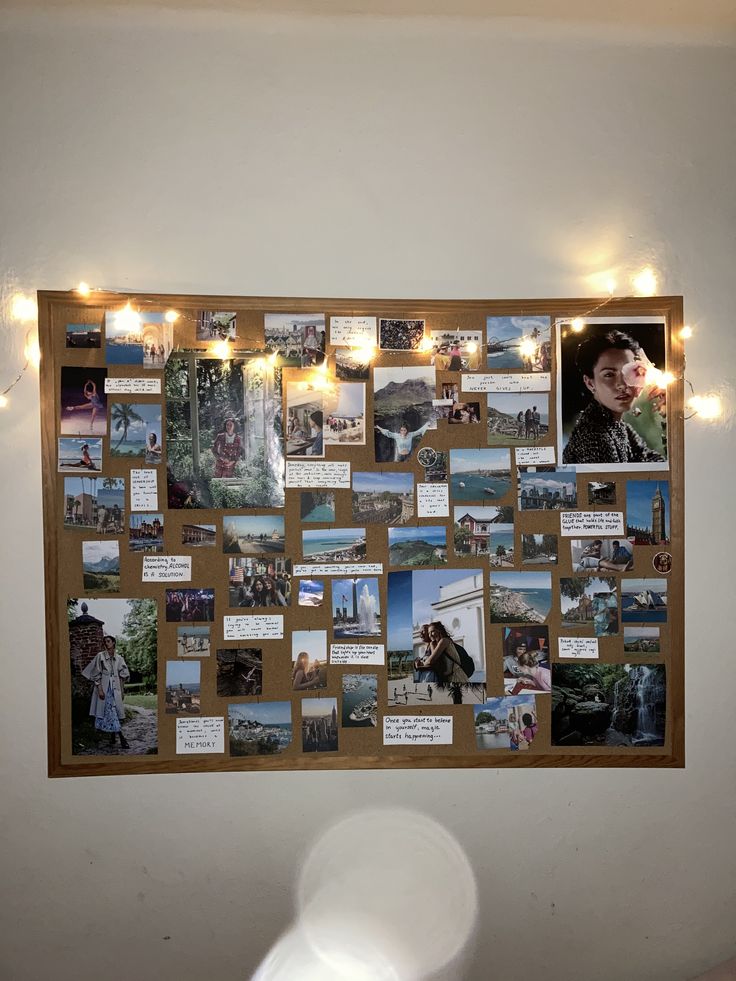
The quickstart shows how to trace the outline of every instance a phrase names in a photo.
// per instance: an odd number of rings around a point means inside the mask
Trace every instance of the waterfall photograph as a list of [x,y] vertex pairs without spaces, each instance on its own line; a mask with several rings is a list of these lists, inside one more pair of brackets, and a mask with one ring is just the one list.
[[666,714],[666,678],[664,664],[592,664],[580,665],[552,664],[552,746],[581,746],[598,745],[618,747],[647,747],[664,745]]

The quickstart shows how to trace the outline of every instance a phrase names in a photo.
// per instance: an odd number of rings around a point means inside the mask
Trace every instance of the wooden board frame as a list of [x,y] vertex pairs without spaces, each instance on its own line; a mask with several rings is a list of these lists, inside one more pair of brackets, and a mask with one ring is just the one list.
[[[669,369],[677,379],[668,389],[668,439],[672,568],[668,583],[667,720],[665,747],[633,749],[540,747],[522,754],[499,751],[445,752],[445,747],[384,750],[381,737],[381,668],[379,672],[379,724],[374,735],[374,751],[324,753],[269,757],[229,757],[227,747],[223,756],[175,756],[170,750],[157,756],[72,757],[70,751],[65,667],[70,653],[65,622],[59,614],[68,592],[61,580],[64,563],[64,535],[77,535],[62,528],[62,507],[57,459],[59,373],[64,357],[64,323],[89,320],[101,310],[123,306],[127,295],[97,291],[85,299],[73,292],[39,291],[40,374],[43,475],[44,566],[46,590],[46,634],[49,777],[207,771],[478,767],[683,767],[685,763],[684,698],[684,349],[678,334],[683,322],[682,297],[614,298],[593,313],[596,302],[590,298],[517,300],[437,300],[257,297],[129,293],[130,299],[164,310],[172,307],[193,319],[197,310],[234,310],[254,316],[265,311],[277,313],[323,312],[329,315],[413,316],[466,318],[485,332],[485,316],[519,316],[548,315],[554,319],[581,316],[665,316]],[[159,648],[159,732],[169,723],[163,708],[162,666],[166,658]],[[294,738],[298,742],[297,695],[292,699]],[[227,714],[225,698],[218,709],[203,707],[203,715]],[[121,366],[114,374],[140,375],[149,373]],[[104,366],[104,346],[99,355],[83,363]],[[366,420],[372,418],[371,384],[369,380]],[[380,554],[373,559],[384,562],[384,577],[388,570],[386,559]],[[354,471],[368,465],[365,459],[353,464]],[[333,684],[324,695],[340,695]],[[549,717],[540,712],[540,722],[548,727]],[[446,707],[454,714],[467,706]],[[492,689],[489,675],[489,697],[501,693]],[[380,363],[396,365],[397,357]],[[626,475],[609,475],[625,482]],[[225,514],[199,511],[197,515]],[[616,663],[634,659],[621,656]],[[554,387],[549,400],[554,406]],[[366,451],[373,454],[369,439]]]

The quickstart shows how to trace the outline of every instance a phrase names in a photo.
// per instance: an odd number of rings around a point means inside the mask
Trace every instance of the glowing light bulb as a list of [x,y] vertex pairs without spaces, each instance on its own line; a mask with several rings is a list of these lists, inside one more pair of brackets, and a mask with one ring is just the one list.
[[478,350],[478,346],[476,342],[470,341],[467,345],[467,351],[471,354],[475,354]]
[[711,394],[703,396],[695,395],[690,398],[687,403],[688,407],[692,409],[699,418],[710,421],[719,418],[723,413],[723,406],[721,398],[717,395]]
[[611,297],[614,293],[616,288],[616,282],[614,278],[611,277],[606,280],[606,287],[607,291]]
[[586,324],[584,318],[578,317],[572,320],[570,325],[573,332],[578,333],[582,332],[585,328]]
[[140,314],[132,308],[129,300],[124,307],[115,313],[115,326],[121,329],[134,332],[140,329],[141,321]]
[[41,356],[40,347],[37,339],[33,338],[28,340],[25,346],[24,355],[27,361],[38,367]]
[[519,350],[522,358],[530,359],[536,355],[537,347],[536,343],[530,338],[524,338],[519,346]]
[[637,294],[644,296],[652,296],[656,294],[657,290],[657,277],[655,271],[650,267],[646,267],[634,276],[632,280],[634,288]]
[[0,395],[0,409],[5,408],[8,406],[9,402],[8,398],[4,395]]
[[428,335],[424,335],[417,349],[421,352],[426,352],[431,351],[434,345],[432,340]]
[[13,298],[11,304],[11,313],[13,318],[22,322],[32,321],[37,319],[38,313],[37,303],[34,299],[23,294],[16,294]]
[[211,353],[222,360],[229,360],[232,356],[231,346],[226,340],[220,340],[212,345],[210,349]]
[[176,322],[180,315],[177,310],[172,309],[165,311],[164,318],[166,322],[172,324]]
[[679,335],[682,340],[686,340],[692,338],[693,334],[693,330],[691,326],[685,325],[680,329]]
[[268,355],[268,362],[271,367],[276,364],[278,360],[279,356],[278,350]]
[[88,283],[84,281],[80,281],[76,287],[76,291],[80,296],[85,297],[90,296],[91,292],[91,288]]

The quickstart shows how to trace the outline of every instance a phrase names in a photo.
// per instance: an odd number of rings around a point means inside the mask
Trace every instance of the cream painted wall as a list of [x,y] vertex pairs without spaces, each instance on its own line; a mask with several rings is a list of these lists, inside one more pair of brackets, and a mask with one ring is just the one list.
[[[733,48],[610,39],[579,31],[574,37],[490,21],[287,20],[133,12],[98,14],[69,11],[50,14],[6,13],[0,22],[0,283],[5,299],[16,288],[68,288],[82,277],[101,286],[163,291],[448,297],[577,295],[593,292],[588,273],[617,267],[620,276],[650,260],[662,268],[662,292],[684,293],[688,319],[701,327],[690,349],[688,374],[699,388],[734,376],[734,107],[736,64]],[[478,879],[482,924],[465,978],[669,981],[688,978],[734,954],[734,618],[732,546],[733,430],[688,424],[688,767],[683,772],[396,772],[167,776],[48,781],[45,776],[45,715],[37,384],[29,374],[0,418],[0,458],[3,462],[0,758],[2,766],[2,927],[0,975],[11,979],[215,979],[247,976],[292,917],[295,875],[311,841],[334,819],[370,804],[411,806],[446,824],[465,849]],[[22,344],[5,323],[0,333],[1,387],[13,375]],[[397,907],[419,945],[422,926]]]

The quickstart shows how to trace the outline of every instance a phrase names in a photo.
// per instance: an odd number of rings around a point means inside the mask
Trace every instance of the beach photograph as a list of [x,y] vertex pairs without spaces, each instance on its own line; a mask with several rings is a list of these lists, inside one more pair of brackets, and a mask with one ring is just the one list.
[[359,528],[335,528],[307,530],[302,531],[302,553],[305,561],[323,563],[329,563],[337,561],[355,562],[364,561],[366,554],[366,532],[365,527]]
[[333,697],[323,697],[319,698],[301,698],[302,734],[302,752],[336,752],[338,747],[337,699]]
[[280,515],[228,515],[223,518],[223,552],[230,554],[259,555],[265,556],[284,552],[285,542],[284,517]]
[[105,357],[108,365],[143,365],[143,335],[140,315],[128,305],[122,309],[105,312]]
[[302,522],[317,523],[329,523],[335,521],[335,493],[330,491],[303,491],[300,495],[300,518]]
[[378,709],[377,690],[378,683],[376,674],[345,674],[342,678],[342,708],[341,723],[343,728],[368,728],[377,726],[377,713]]
[[333,633],[335,638],[380,636],[382,628],[378,579],[373,577],[358,577],[347,579],[333,578],[331,582]]
[[499,567],[513,565],[514,547],[514,509],[510,506],[486,505],[477,505],[469,508],[465,506],[454,506],[453,545],[455,554],[459,557],[487,555],[492,565]]
[[210,657],[210,626],[187,625],[177,627],[177,657]]
[[491,623],[543,623],[549,615],[552,602],[552,587],[551,574],[547,572],[498,572],[492,571],[489,578],[490,619]]
[[129,552],[164,553],[164,513],[132,513],[129,519]]
[[327,687],[327,630],[292,630],[291,635],[292,677],[292,691],[306,690],[321,689]]
[[526,394],[512,393],[489,393],[487,397],[487,441],[490,446],[529,446],[545,442],[549,433],[549,420],[548,397],[547,393],[530,393]]
[[70,528],[94,529],[98,534],[123,534],[125,530],[125,481],[121,478],[101,477],[91,476],[64,477],[64,526]]
[[503,627],[503,674],[504,690],[507,695],[516,695],[534,692],[548,693],[551,689],[549,627],[536,625]]
[[447,563],[447,535],[445,526],[433,526],[424,525],[404,528],[388,527],[389,566],[422,566],[443,564]]
[[71,436],[103,436],[107,434],[107,397],[105,390],[106,369],[63,366],[61,370],[60,399],[60,434]]
[[595,636],[617,635],[619,631],[619,608],[618,585],[615,577],[562,577],[560,581],[560,598],[563,627],[593,626]]
[[486,320],[486,337],[487,367],[495,371],[504,371],[510,369],[520,369],[527,372],[551,370],[551,318],[546,316],[532,317],[509,316],[501,317],[488,316]]
[[322,606],[324,599],[324,580],[308,579],[301,579],[299,582],[298,599],[298,606],[318,608]]
[[199,715],[201,706],[201,666],[199,661],[166,661],[165,714],[184,716]]
[[628,626],[624,627],[624,653],[661,654],[660,630],[659,626]]
[[633,545],[668,545],[670,541],[670,493],[668,480],[626,480],[626,523],[627,537]]
[[291,704],[288,700],[280,702],[264,702],[241,704],[228,704],[229,751],[231,756],[275,755],[287,749],[292,742],[292,727]]
[[535,694],[523,694],[488,699],[486,703],[473,706],[476,743],[478,749],[522,751],[529,749],[538,730]]
[[123,457],[142,458],[146,464],[160,464],[162,457],[162,418],[160,405],[153,403],[129,403],[113,402],[110,406],[110,456],[114,458]]
[[97,349],[101,348],[101,339],[102,335],[101,324],[86,324],[68,323],[65,329],[66,347],[69,349]]
[[414,518],[414,478],[412,473],[370,471],[372,472],[352,472],[352,521],[362,524],[404,524]]
[[543,534],[533,533],[531,534],[522,534],[521,538],[522,560],[522,565],[539,565],[558,564],[558,536],[554,534]]
[[576,477],[574,472],[568,471],[545,470],[539,467],[535,470],[519,468],[519,510],[552,510],[575,509],[577,505]]
[[417,365],[410,367],[375,367],[373,373],[374,397],[373,403],[374,419],[374,449],[376,462],[407,462],[418,448],[425,433],[437,429],[437,414],[433,404],[436,394],[436,377],[434,367]]
[[224,697],[261,696],[263,688],[263,661],[261,649],[253,648],[228,648],[216,650],[217,690],[217,696]]
[[552,707],[551,740],[553,746],[651,747],[664,745],[666,725],[666,674],[664,665],[650,664],[554,664],[552,670]]
[[85,590],[100,592],[118,592],[120,587],[120,565],[119,544],[118,540],[94,540],[82,542],[83,585]]
[[469,502],[486,502],[490,499],[501,500],[511,491],[511,469],[510,451],[506,449],[450,449],[450,491],[454,501]]
[[101,474],[102,466],[102,439],[91,437],[59,437],[58,442],[58,470],[61,473],[73,474],[81,472]]
[[622,619],[624,623],[663,623],[667,621],[667,579],[653,578],[649,579],[621,579],[621,597]]
[[365,412],[366,387],[364,383],[339,382],[326,393],[324,401],[324,425],[323,429],[325,445],[364,445],[366,441]]

